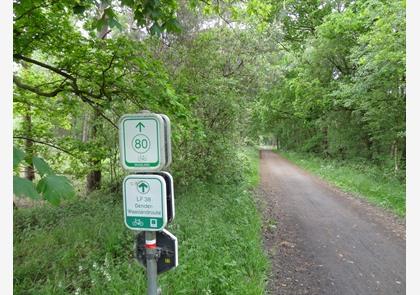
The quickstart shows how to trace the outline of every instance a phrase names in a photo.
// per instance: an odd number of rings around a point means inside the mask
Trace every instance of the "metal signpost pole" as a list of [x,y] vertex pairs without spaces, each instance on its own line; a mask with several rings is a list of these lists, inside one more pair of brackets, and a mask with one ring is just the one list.
[[152,231],[146,231],[145,234],[146,241],[145,246],[146,246],[147,276],[147,282],[148,286],[147,293],[149,295],[158,295],[157,278],[157,259],[156,236],[156,232]]
[[119,121],[120,158],[123,169],[134,172],[123,179],[123,200],[125,225],[131,230],[142,231],[137,236],[136,256],[140,263],[146,267],[147,277],[147,295],[160,295],[161,291],[158,287],[158,274],[170,270],[178,265],[178,246],[176,237],[164,229],[167,223],[172,221],[175,215],[173,178],[169,173],[161,170],[170,166],[172,157],[171,152],[171,133],[170,120],[165,114],[157,114],[142,110],[139,114],[124,114]]

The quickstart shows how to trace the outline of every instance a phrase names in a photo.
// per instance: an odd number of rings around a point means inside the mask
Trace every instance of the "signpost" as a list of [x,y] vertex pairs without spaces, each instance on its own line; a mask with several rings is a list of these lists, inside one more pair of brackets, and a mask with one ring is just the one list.
[[134,173],[125,177],[123,183],[124,224],[131,230],[142,231],[137,235],[136,244],[136,258],[147,268],[148,295],[158,295],[157,278],[158,274],[178,266],[178,249],[177,238],[164,228],[166,224],[174,219],[175,215],[174,190],[173,179],[170,173],[161,170],[168,167],[172,163],[171,140],[171,129],[170,120],[165,114],[155,114],[148,111],[143,111],[138,114],[126,114],[121,117],[119,123],[119,138],[121,163],[123,168]]

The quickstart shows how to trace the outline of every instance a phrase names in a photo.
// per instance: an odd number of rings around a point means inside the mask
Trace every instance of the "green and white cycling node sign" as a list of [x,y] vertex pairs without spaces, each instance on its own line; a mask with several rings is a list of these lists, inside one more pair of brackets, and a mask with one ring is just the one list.
[[163,230],[167,223],[166,185],[165,180],[162,176],[150,174],[139,174],[135,175],[130,175],[126,176],[123,183],[124,222],[128,228],[134,230],[157,231]]
[[127,114],[122,116],[119,123],[120,156],[122,165],[124,169],[140,172],[159,171],[166,165],[165,150],[165,142],[164,123],[162,118],[160,115],[152,113],[142,113],[140,114]]

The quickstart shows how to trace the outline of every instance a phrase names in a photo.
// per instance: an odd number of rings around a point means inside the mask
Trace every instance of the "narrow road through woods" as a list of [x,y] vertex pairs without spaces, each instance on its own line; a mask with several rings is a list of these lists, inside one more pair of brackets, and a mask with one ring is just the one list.
[[260,171],[261,179],[259,197],[264,208],[265,232],[265,245],[272,262],[272,273],[269,283],[269,294],[311,294],[362,295],[379,294],[390,295],[405,294],[405,237],[404,222],[383,210],[342,192],[303,170],[269,150],[262,150],[261,155]]

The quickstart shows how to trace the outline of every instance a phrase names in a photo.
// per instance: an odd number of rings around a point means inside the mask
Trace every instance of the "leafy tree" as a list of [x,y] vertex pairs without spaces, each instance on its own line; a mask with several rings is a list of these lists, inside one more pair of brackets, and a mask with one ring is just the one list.
[[[372,1],[363,2],[341,1],[283,1],[274,7],[273,28],[280,29],[280,37],[276,40],[285,54],[277,53],[281,62],[278,82],[272,83],[271,89],[260,91],[254,114],[254,119],[263,131],[273,134],[278,140],[283,148],[295,149],[319,153],[330,157],[367,159],[391,169],[403,177],[405,162],[405,5],[403,1]],[[274,69],[272,63],[267,65]]]
[[389,161],[393,163],[394,169],[397,173],[405,164],[405,37],[405,1],[392,1],[388,3],[377,1],[368,1],[362,5],[359,17],[370,29],[359,37],[357,45],[352,48],[351,58],[356,67],[355,73],[350,82],[339,86],[338,94],[342,96],[343,103],[357,109],[361,121],[365,122],[369,135],[373,156],[380,161]]
[[281,147],[318,153],[330,157],[367,159],[403,172],[405,163],[405,51],[405,15],[403,2],[371,0],[363,2],[347,1],[222,1],[75,1],[25,1],[14,2],[15,22],[14,27],[15,143],[25,149],[28,177],[33,166],[30,159],[40,154],[52,167],[78,179],[91,175],[97,177],[88,190],[98,188],[103,181],[116,184],[123,173],[118,162],[118,143],[116,123],[121,114],[147,109],[168,114],[173,122],[174,176],[186,181],[199,178],[221,182],[239,179],[241,168],[238,148],[246,142],[255,142],[259,134],[271,134]]
[[[108,130],[116,127],[116,122],[121,115],[131,109],[135,111],[148,108],[152,110],[165,109],[169,113],[176,113],[179,117],[185,116],[186,111],[168,84],[168,77],[161,65],[157,62],[143,45],[122,35],[111,39],[97,38],[93,35],[86,35],[78,26],[82,16],[86,18],[85,29],[92,23],[98,22],[103,25],[106,19],[109,27],[113,27],[113,14],[103,6],[98,18],[89,17],[89,12],[94,8],[89,1],[84,8],[71,9],[77,3],[73,1],[30,2],[25,1],[15,3],[15,36],[14,59],[20,65],[14,74],[15,90],[15,114],[22,119],[25,114],[25,106],[31,105],[31,111],[37,118],[29,125],[39,133],[25,131],[23,124],[15,130],[17,140],[23,139],[32,144],[34,142],[58,146],[60,150],[65,150],[79,160],[78,166],[85,166],[81,171],[99,178],[101,165],[110,154],[115,156],[116,142],[115,136],[109,141]],[[59,121],[63,116],[63,112],[71,117],[64,116],[72,132],[63,132],[43,122]],[[82,130],[77,130],[79,110],[84,104],[91,108],[92,115],[84,119]],[[88,190],[99,187],[98,179],[88,186]],[[90,142],[84,142],[88,129],[91,136]],[[99,28],[97,23],[92,30]],[[40,4],[47,4],[42,9]],[[91,127],[86,129],[86,123]]]

